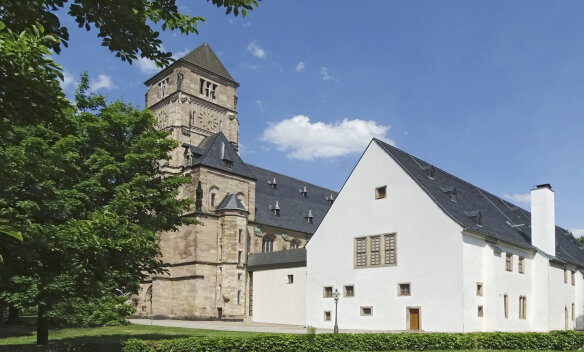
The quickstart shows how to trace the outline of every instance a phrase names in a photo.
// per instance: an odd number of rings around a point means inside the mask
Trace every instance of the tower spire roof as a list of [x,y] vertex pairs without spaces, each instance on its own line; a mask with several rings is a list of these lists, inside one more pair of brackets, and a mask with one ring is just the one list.
[[180,59],[185,61],[191,64],[199,67],[210,72],[218,75],[233,82],[235,82],[231,75],[229,73],[216,55],[208,44],[209,43],[205,42],[187,54]]

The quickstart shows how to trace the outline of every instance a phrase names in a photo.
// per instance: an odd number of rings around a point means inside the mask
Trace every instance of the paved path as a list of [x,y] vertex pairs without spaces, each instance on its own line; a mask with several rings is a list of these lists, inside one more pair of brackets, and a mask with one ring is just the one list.
[[[216,321],[201,321],[179,320],[161,320],[139,319],[128,319],[132,324],[151,325],[159,326],[176,327],[217,330],[232,331],[260,332],[277,333],[289,333],[306,334],[306,327],[299,325],[270,324],[266,323],[242,322]],[[340,332],[345,333],[351,333],[366,332],[368,331],[356,330],[348,330],[340,329]],[[332,333],[333,329],[317,329],[317,333]]]

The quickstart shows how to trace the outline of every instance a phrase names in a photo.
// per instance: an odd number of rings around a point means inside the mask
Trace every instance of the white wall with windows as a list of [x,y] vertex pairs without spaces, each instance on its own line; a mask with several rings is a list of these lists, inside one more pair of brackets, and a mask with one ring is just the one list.
[[[416,309],[420,329],[432,331],[461,331],[463,327],[462,258],[461,227],[448,218],[417,184],[375,143],[371,143],[352,173],[323,221],[307,246],[306,324],[321,328],[333,328],[334,320],[334,298],[324,296],[324,287],[335,287],[342,293],[338,303],[339,325],[340,329],[405,330],[409,329],[410,308]],[[385,235],[395,234],[397,260],[395,264],[386,264]],[[357,264],[357,246],[360,239],[365,239],[366,266]],[[343,295],[346,285],[354,285],[354,295],[349,297]],[[400,295],[399,284],[409,284],[409,295]],[[333,312],[331,321],[325,320],[325,311]],[[379,252],[377,252],[377,239],[379,239]],[[385,186],[385,191],[378,189]]]
[[252,316],[253,322],[260,322],[282,324],[305,325],[305,303],[306,267],[298,267],[296,268],[285,268],[253,271],[253,312]]

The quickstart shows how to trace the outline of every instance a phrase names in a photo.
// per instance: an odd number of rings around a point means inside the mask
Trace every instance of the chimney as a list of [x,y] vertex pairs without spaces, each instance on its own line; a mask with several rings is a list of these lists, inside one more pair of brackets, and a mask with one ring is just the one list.
[[542,184],[534,187],[531,191],[531,241],[532,245],[550,255],[555,256],[555,217],[554,194],[550,184]]

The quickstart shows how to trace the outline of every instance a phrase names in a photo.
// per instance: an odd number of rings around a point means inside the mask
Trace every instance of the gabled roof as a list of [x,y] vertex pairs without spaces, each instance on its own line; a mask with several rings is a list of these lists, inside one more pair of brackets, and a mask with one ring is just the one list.
[[215,209],[215,211],[228,210],[248,211],[247,210],[241,202],[236,196],[235,194],[230,194],[230,193],[225,196],[225,197],[219,204]]
[[[335,199],[338,193],[327,189],[259,167],[248,165],[256,180],[256,208],[255,221],[261,224],[313,234],[328,211],[332,204],[327,200],[332,194]],[[273,209],[277,202],[280,209],[279,217],[273,214]],[[275,178],[278,185],[273,189],[271,184]],[[306,187],[306,198],[300,191]],[[308,223],[309,212],[312,216],[312,223]]]
[[209,43],[204,42],[204,43],[187,54],[180,59],[185,61],[224,78],[235,83],[236,83],[232,77],[215,54],[208,44]]
[[[525,248],[535,249],[531,244],[531,213],[482,189],[469,183],[378,139],[374,139],[375,143],[381,147],[386,153],[396,161],[445,213],[465,229],[486,235],[493,238]],[[568,231],[556,225],[556,258],[580,266],[584,266],[584,247]],[[449,191],[450,187],[456,190],[455,202],[445,189]],[[481,224],[477,226],[475,214],[480,214]],[[432,178],[427,171],[433,167]]]
[[196,166],[203,165],[241,176],[251,179],[255,178],[245,163],[241,159],[231,144],[221,131],[211,136],[207,137],[196,147],[186,143],[182,143],[182,147],[190,149],[192,156],[191,166]]

